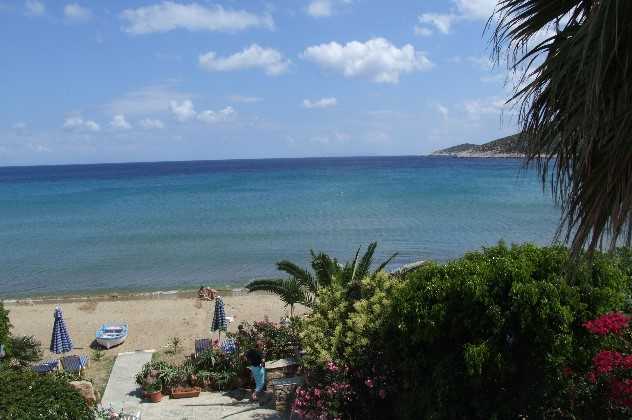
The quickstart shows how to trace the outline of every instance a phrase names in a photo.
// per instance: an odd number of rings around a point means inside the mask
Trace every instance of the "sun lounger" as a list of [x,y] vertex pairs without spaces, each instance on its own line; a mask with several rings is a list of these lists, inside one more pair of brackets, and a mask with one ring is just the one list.
[[203,339],[196,339],[195,342],[195,356],[196,356],[210,348],[211,348],[211,344],[210,339],[205,338]]
[[89,362],[89,358],[87,356],[71,355],[73,356],[68,356],[61,358],[61,363],[64,371],[72,373],[76,373],[80,374],[84,369],[88,367]]
[[37,373],[44,374],[50,373],[58,369],[60,364],[59,360],[55,359],[53,360],[49,360],[33,366],[31,367],[33,371]]

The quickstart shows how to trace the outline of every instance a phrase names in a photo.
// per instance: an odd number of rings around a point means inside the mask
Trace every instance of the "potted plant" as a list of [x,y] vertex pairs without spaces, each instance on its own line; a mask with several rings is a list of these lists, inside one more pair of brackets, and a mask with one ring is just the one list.
[[160,381],[156,381],[152,383],[146,383],[144,386],[145,397],[154,403],[161,401],[162,397],[162,387]]

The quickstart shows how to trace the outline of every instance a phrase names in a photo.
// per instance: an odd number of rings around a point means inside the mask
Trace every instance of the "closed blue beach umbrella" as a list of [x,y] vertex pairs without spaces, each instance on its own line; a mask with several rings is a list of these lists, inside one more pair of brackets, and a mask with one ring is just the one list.
[[57,354],[68,352],[73,349],[72,341],[66,327],[61,309],[57,306],[54,313],[54,321],[52,334],[50,347],[50,351]]
[[227,325],[225,314],[224,304],[222,298],[218,296],[215,300],[215,306],[213,320],[211,326],[211,331],[219,331],[221,335],[221,331],[226,331]]

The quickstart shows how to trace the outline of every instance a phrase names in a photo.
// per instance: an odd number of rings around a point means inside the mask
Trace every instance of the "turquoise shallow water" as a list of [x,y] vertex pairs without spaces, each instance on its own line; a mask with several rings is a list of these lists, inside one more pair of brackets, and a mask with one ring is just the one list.
[[548,193],[543,193],[534,172],[521,170],[520,161],[501,159],[463,159],[428,157],[373,157],[367,158],[285,159],[0,168],[0,296],[93,292],[109,290],[150,290],[195,287],[203,283],[220,286],[241,284],[253,278],[276,275],[275,262],[283,258],[306,263],[310,248],[324,250],[343,259],[350,258],[355,248],[377,239],[381,255],[399,252],[395,265],[422,259],[446,260],[502,239],[511,242],[551,243],[559,215]]

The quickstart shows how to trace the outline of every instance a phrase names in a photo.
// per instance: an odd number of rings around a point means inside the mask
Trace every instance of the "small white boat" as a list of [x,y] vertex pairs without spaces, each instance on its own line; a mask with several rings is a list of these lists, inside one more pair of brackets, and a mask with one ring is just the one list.
[[103,324],[96,333],[96,340],[99,345],[108,349],[115,346],[122,344],[126,339],[128,335],[128,324]]

